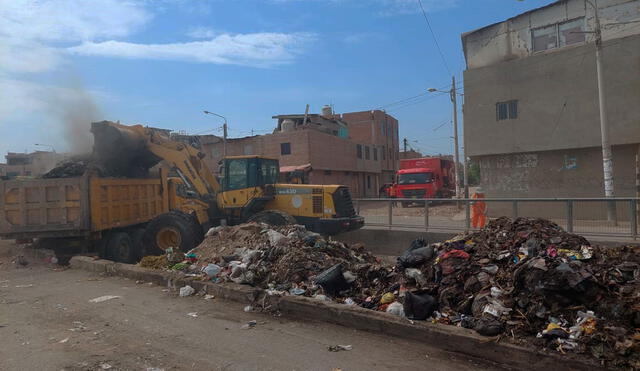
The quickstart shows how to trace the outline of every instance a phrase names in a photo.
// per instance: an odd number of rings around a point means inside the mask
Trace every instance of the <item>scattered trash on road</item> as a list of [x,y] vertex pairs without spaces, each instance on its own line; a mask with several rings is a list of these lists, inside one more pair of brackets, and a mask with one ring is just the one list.
[[185,286],[180,288],[179,292],[179,296],[182,297],[187,297],[192,295],[195,293],[195,289],[192,287],[188,285]]
[[98,303],[114,299],[121,298],[121,296],[111,295],[107,295],[99,297],[89,300],[90,303]]
[[22,285],[16,285],[15,288],[27,288],[34,287],[34,284],[26,284]]
[[198,312],[191,312],[186,314],[188,315],[186,316],[194,317],[192,318],[197,318],[198,316]]
[[332,346],[328,346],[328,351],[333,352],[347,351],[351,351],[353,349],[352,345],[330,345]]
[[64,339],[63,339],[57,342],[61,344],[64,343],[68,342],[69,338],[68,337]]
[[203,298],[206,300],[211,300],[215,298],[215,296],[214,295],[206,294]]
[[256,320],[252,320],[241,326],[241,329],[252,329],[256,327],[257,326],[257,322]]

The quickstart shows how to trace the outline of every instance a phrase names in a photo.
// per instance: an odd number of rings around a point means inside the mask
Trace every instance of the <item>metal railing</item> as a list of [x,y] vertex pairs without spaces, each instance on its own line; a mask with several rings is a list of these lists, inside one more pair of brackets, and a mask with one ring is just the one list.
[[[487,221],[501,216],[540,218],[548,219],[558,224],[567,231],[583,235],[619,237],[638,239],[638,222],[640,218],[640,199],[635,198],[487,198],[481,200],[487,207]],[[425,199],[393,198],[354,199],[356,211],[365,218],[365,225],[392,228],[402,228],[419,229],[427,231],[467,231],[478,229],[479,225],[474,225],[472,218],[472,205],[479,199]],[[607,210],[612,203],[615,211],[614,215],[608,214]]]

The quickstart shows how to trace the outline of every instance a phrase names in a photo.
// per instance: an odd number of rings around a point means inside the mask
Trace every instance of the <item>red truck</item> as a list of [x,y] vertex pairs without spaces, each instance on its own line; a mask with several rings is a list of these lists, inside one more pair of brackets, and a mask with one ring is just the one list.
[[[397,198],[450,198],[455,192],[454,162],[450,160],[437,157],[429,157],[425,158],[420,158],[400,160],[400,169],[397,173],[397,181],[394,187],[395,193]],[[407,202],[402,204],[407,207]]]

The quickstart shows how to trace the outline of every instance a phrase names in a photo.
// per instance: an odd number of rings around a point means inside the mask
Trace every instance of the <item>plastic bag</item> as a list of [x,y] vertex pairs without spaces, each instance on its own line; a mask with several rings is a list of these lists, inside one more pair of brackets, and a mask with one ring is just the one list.
[[404,304],[403,309],[406,316],[411,319],[418,320],[424,320],[431,316],[437,308],[437,302],[435,298],[427,294],[415,294],[411,292],[406,292],[404,299]]
[[222,268],[216,264],[208,264],[207,266],[202,269],[202,270],[208,277],[212,278],[216,276],[220,273]]
[[398,259],[398,264],[400,267],[407,268],[419,266],[423,264],[432,258],[434,254],[434,249],[428,245],[424,239],[416,239],[411,243],[410,248],[405,251]]
[[423,274],[419,269],[415,268],[407,268],[405,271],[405,275],[410,278],[411,278],[416,281],[416,282],[419,286],[423,286],[427,284],[427,281]]
[[342,271],[342,264],[337,264],[332,267],[319,274],[315,279],[315,283],[321,286],[328,295],[334,296],[340,292],[349,288],[349,283],[346,281]]
[[195,289],[188,285],[181,288],[180,287],[179,296],[181,297],[185,297],[193,295],[195,293]]
[[398,302],[393,302],[387,307],[386,312],[389,313],[393,314],[397,316],[403,317],[405,316],[404,311],[403,305]]

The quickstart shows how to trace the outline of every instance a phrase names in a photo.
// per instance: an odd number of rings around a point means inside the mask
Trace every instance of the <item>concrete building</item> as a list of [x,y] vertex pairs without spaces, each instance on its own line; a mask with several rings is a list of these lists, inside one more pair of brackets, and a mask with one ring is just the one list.
[[20,153],[8,152],[5,156],[6,164],[0,164],[0,176],[11,178],[19,176],[39,176],[49,171],[58,163],[66,158],[67,154],[45,151],[36,151],[29,153]]
[[[594,35],[596,10],[588,0],[561,0],[501,22],[461,35],[467,67],[464,73],[464,133],[466,154],[481,166],[481,185],[489,197],[604,197],[601,140]],[[620,197],[635,196],[635,155],[639,151],[640,133],[640,0],[599,0],[597,10],[603,32],[603,66],[610,140],[613,147],[615,194]]]
[[401,160],[405,159],[409,159],[420,158],[424,157],[421,152],[410,149],[412,150],[405,151],[401,151],[399,154],[399,156]]
[[[397,120],[381,111],[348,113],[340,115],[325,110],[322,115],[309,114],[305,120],[305,115],[280,115],[272,117],[277,120],[277,126],[272,134],[227,139],[227,155],[260,155],[278,159],[281,167],[282,181],[292,181],[297,178],[305,183],[322,184],[343,184],[349,186],[354,197],[376,197],[381,185],[393,178],[393,173],[398,169],[398,157]],[[209,165],[215,172],[223,153],[222,139],[216,136],[208,135],[199,137],[206,157]]]

